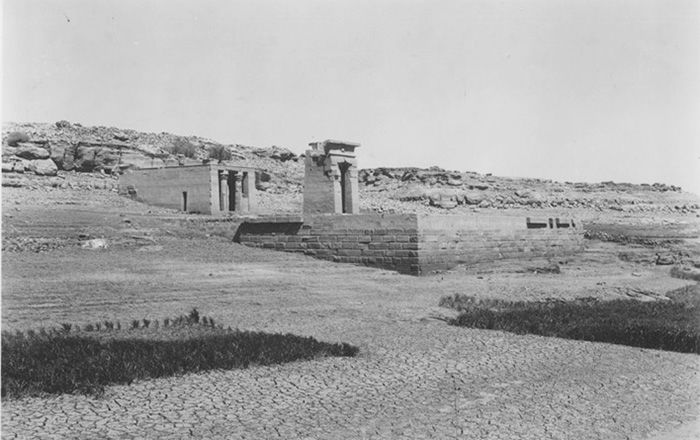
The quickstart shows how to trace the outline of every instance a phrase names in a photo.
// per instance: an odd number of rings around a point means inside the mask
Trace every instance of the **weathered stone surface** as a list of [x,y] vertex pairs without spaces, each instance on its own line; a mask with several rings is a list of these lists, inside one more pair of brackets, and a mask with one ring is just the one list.
[[33,172],[37,175],[50,176],[56,176],[58,169],[56,165],[53,160],[49,159],[39,159],[30,161],[28,166],[29,170]]
[[303,212],[310,214],[322,213],[327,214],[359,214],[360,210],[358,174],[358,166],[354,151],[360,144],[327,140],[322,142],[316,142],[309,144],[312,148],[306,151],[305,166]]
[[4,172],[10,172],[23,173],[30,168],[30,162],[24,159],[19,158],[15,156],[10,157],[3,157],[2,168]]
[[478,205],[486,200],[486,195],[480,192],[476,191],[471,191],[463,194],[464,203],[470,205]]
[[2,172],[13,172],[14,170],[14,164],[15,163],[11,162],[2,161]]
[[292,151],[286,148],[276,146],[272,146],[269,150],[269,157],[273,159],[279,160],[283,162],[290,160],[294,160],[298,157]]
[[440,194],[436,195],[430,196],[429,200],[430,206],[433,206],[445,209],[454,209],[457,205],[457,201],[452,197],[447,196],[443,197]]
[[155,168],[164,166],[164,162],[162,159],[150,157],[140,152],[131,150],[127,150],[122,152],[119,158],[119,168],[123,170],[128,169]]
[[74,154],[75,148],[70,143],[63,141],[56,141],[49,144],[51,158],[60,170],[72,170],[74,167]]
[[78,146],[75,155],[75,166],[76,170],[80,171],[111,170],[119,161],[119,154],[113,150],[106,148],[98,147]]
[[30,160],[39,159],[46,159],[50,157],[49,151],[42,147],[44,145],[28,142],[18,142],[15,152],[15,155],[22,158]]
[[3,144],[2,149],[2,156],[4,157],[8,157],[15,156],[17,151],[16,147],[12,147],[5,144]]
[[113,136],[116,139],[120,141],[127,141],[129,140],[129,136],[126,134],[122,132],[115,132]]
[[[564,228],[537,230],[527,228],[525,219],[511,216],[467,217],[447,215],[429,216],[393,215],[376,215],[366,214],[355,216],[304,216],[304,220],[281,217],[262,217],[244,222],[237,231],[237,240],[247,246],[301,253],[336,262],[369,265],[415,275],[427,275],[436,270],[446,270],[460,264],[509,259],[530,258],[534,256],[570,255],[580,252],[583,246],[583,235],[580,229]],[[449,209],[456,207],[457,203],[449,198],[439,199],[431,199],[431,204]]]

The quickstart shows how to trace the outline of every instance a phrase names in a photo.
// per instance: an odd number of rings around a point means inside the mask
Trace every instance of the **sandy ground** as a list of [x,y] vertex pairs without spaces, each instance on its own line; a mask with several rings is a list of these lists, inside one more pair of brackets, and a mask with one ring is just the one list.
[[[668,267],[619,259],[621,252],[647,253],[646,249],[591,241],[585,253],[559,261],[562,274],[538,274],[528,270],[547,261],[525,261],[462,267],[438,275],[418,278],[376,269],[335,264],[298,255],[246,248],[214,235],[187,216],[143,206],[107,192],[77,194],[57,191],[41,194],[3,189],[3,238],[45,239],[58,246],[45,252],[2,252],[2,328],[8,330],[56,326],[64,322],[83,324],[107,320],[157,319],[185,313],[193,307],[230,327],[310,335],[329,342],[342,341],[358,345],[362,353],[357,359],[334,359],[228,372],[213,372],[111,387],[104,399],[75,396],[2,402],[3,438],[151,438],[155,437],[246,438],[695,438],[699,412],[698,356],[694,355],[450,327],[438,318],[452,313],[436,306],[442,296],[459,293],[488,298],[532,299],[585,297],[654,299],[689,282],[668,277]],[[108,249],[84,250],[78,244],[87,237],[106,239]]]

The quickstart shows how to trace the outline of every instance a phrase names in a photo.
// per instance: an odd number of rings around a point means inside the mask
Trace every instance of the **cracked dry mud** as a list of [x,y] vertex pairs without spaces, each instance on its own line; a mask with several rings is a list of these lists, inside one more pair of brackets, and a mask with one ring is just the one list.
[[[98,252],[54,251],[41,254],[17,254],[6,266],[3,318],[8,327],[21,328],[33,322],[20,312],[25,309],[49,322],[76,321],[102,313],[112,319],[174,315],[195,304],[218,321],[240,327],[309,335],[328,341],[344,341],[361,346],[358,358],[333,358],[241,370],[211,372],[138,382],[128,386],[113,386],[100,398],[72,395],[3,401],[2,410],[2,438],[314,438],[643,439],[665,434],[698,415],[698,356],[612,345],[452,327],[429,316],[443,312],[434,307],[441,295],[463,290],[470,277],[455,273],[419,279],[367,268],[339,266],[294,255],[276,254],[211,240],[193,248],[191,243],[174,240],[164,243],[161,258],[148,261],[133,249]],[[550,276],[519,274],[517,285],[536,292]],[[66,275],[88,256],[96,271],[75,280]],[[42,280],[30,280],[27,262],[55,266],[45,270]],[[474,293],[480,296],[500,287],[495,276]],[[27,290],[40,290],[53,292],[53,302],[26,295]],[[580,275],[580,284],[586,285],[586,275]],[[231,261],[221,262],[228,250]]]
[[[27,399],[6,405],[3,416],[5,435],[9,438],[175,438],[191,436],[202,438],[577,438],[639,438],[692,411],[692,389],[684,387],[696,372],[693,358],[603,345],[455,329],[431,321],[371,325],[363,322],[363,330],[353,332],[364,341],[364,354],[356,359],[327,359],[281,366],[215,372],[142,382],[129,386],[112,387],[102,399],[68,396],[49,399]],[[677,372],[673,379],[661,377],[655,369]]]
[[[235,270],[222,274],[216,266],[213,277],[220,287],[228,281],[233,289],[221,293],[218,299],[194,293],[144,295],[142,306],[154,313],[181,310],[195,300],[210,302],[205,311],[225,322],[238,323],[240,327],[311,335],[324,340],[349,342],[362,347],[358,358],[334,358],[241,370],[208,372],[110,387],[102,398],[71,395],[5,401],[2,408],[3,438],[359,438],[604,439],[647,438],[693,418],[698,409],[698,356],[611,345],[457,328],[428,318],[439,295],[408,290],[410,283],[417,289],[436,287],[437,280],[417,280],[372,269],[343,267],[293,256],[287,270],[257,261],[258,274],[235,280]],[[309,275],[333,269],[337,276],[304,281],[285,276],[298,269]],[[345,280],[342,286],[324,286],[323,282]],[[245,250],[261,259],[264,251]],[[51,315],[58,310],[36,305]],[[458,282],[448,276],[441,283]],[[265,290],[259,283],[268,278]]]

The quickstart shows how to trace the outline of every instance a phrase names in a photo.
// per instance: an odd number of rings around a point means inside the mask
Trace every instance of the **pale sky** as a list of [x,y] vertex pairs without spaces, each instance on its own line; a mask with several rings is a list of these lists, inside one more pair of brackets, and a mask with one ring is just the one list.
[[330,138],[360,142],[360,167],[437,165],[448,169],[573,181],[666,182],[700,194],[700,3],[696,0],[472,0],[293,0],[208,1],[146,0],[3,0],[2,120],[20,122],[53,122],[60,120],[141,130],[203,136],[223,142],[265,147],[280,144],[300,154],[309,142]]

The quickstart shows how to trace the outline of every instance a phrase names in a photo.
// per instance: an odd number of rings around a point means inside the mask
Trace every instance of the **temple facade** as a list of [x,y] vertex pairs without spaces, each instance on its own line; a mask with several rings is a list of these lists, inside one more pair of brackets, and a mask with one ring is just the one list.
[[140,169],[128,171],[120,177],[119,192],[136,200],[153,205],[189,212],[216,215],[250,213],[255,213],[257,206],[256,199],[255,168],[215,164]]
[[361,144],[332,140],[327,140],[320,142],[310,143],[311,149],[307,150],[305,156],[305,173],[303,207],[303,214],[359,214],[359,197],[358,168],[355,150]]

